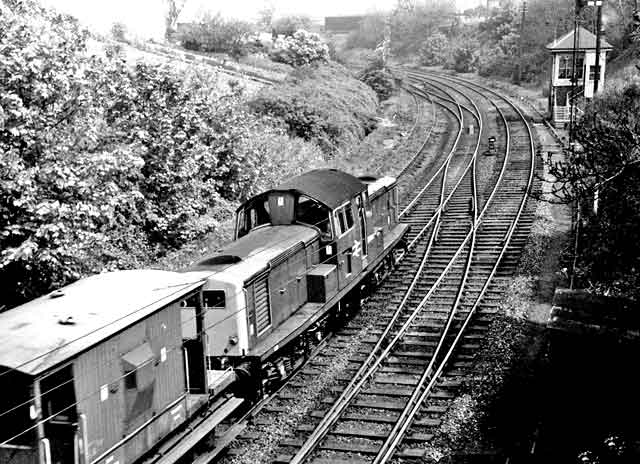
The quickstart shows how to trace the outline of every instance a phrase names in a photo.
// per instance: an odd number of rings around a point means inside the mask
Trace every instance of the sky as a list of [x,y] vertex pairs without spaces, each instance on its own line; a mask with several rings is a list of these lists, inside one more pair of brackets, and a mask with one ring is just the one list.
[[[126,25],[128,30],[143,38],[162,38],[164,34],[164,20],[166,4],[163,0],[110,0],[106,1],[84,0],[41,0],[42,3],[72,14],[90,27],[105,32],[109,31],[113,23],[120,22]],[[389,10],[397,0],[200,0],[186,0],[188,1],[206,5],[226,15],[246,19],[254,19],[257,13],[270,3],[274,6],[276,16],[291,14],[303,14],[313,17],[362,14],[378,10]],[[483,0],[450,0],[461,10],[478,5]]]

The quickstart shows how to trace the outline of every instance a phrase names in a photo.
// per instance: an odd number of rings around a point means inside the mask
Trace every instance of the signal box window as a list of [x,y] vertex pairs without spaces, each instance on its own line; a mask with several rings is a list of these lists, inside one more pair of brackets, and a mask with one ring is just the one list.
[[304,195],[300,195],[298,198],[295,213],[297,222],[302,223],[316,227],[324,234],[331,234],[329,210],[327,207]]
[[225,299],[225,292],[221,290],[204,290],[203,293],[203,304],[204,308],[211,309],[224,309],[226,304]]
[[[573,66],[573,55],[561,55],[559,61],[559,69],[558,78],[563,79],[571,79],[573,74],[572,70]],[[576,57],[576,79],[582,79],[584,70],[584,57]]]

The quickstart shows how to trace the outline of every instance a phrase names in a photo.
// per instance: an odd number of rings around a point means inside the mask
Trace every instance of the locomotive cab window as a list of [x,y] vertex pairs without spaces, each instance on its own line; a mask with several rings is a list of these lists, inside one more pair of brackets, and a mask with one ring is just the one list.
[[325,238],[331,238],[330,215],[330,210],[325,206],[316,201],[311,198],[304,195],[300,195],[297,200],[295,214],[296,222],[317,227]]
[[237,237],[239,238],[247,234],[252,230],[258,227],[272,223],[271,222],[269,204],[266,198],[262,197],[257,199],[245,206],[242,210],[238,212],[236,227],[237,227]]
[[225,303],[226,305],[225,296],[225,292],[222,290],[206,290],[202,292],[203,296],[203,304],[204,308],[211,309],[225,309]]
[[347,204],[334,212],[336,220],[336,228],[339,235],[343,235],[353,227],[354,223],[353,215],[351,205]]

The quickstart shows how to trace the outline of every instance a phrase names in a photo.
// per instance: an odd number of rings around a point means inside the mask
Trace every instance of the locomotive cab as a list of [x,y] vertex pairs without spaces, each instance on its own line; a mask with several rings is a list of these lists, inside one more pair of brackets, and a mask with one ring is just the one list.
[[320,231],[322,241],[332,240],[331,212],[330,208],[318,201],[308,196],[298,192],[286,191],[272,191],[254,197],[241,206],[236,213],[236,223],[235,240],[260,227],[269,226],[299,224],[312,227]]

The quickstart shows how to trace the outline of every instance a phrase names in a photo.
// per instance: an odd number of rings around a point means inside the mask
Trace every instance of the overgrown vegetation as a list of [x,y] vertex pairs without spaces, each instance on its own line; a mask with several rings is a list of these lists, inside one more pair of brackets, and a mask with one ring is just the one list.
[[324,152],[331,155],[351,144],[360,140],[376,126],[374,117],[378,99],[372,89],[354,78],[343,66],[334,63],[330,64],[302,67],[295,71],[285,83],[266,88],[249,101],[249,106],[255,114],[277,118],[283,121],[285,126],[290,134],[318,144]]
[[248,39],[254,28],[251,24],[245,21],[234,19],[224,18],[219,14],[203,17],[201,21],[191,25],[182,31],[179,38],[182,45],[186,49],[205,52],[222,53],[227,53],[233,56],[242,56],[248,54]]
[[[0,278],[5,289],[0,304],[9,307],[83,276],[106,269],[142,267],[193,240],[215,230],[222,219],[226,219],[238,201],[287,176],[306,170],[322,161],[323,155],[317,147],[289,134],[281,122],[246,108],[240,88],[217,89],[208,68],[177,72],[169,68],[139,63],[132,68],[116,55],[100,58],[86,54],[86,34],[72,18],[47,10],[29,1],[0,3],[0,137]],[[376,103],[372,92],[359,92],[365,106]],[[364,128],[351,127],[355,139],[364,132]],[[333,134],[338,141],[349,137]],[[337,99],[341,108],[349,103]],[[329,89],[321,96],[329,100]],[[286,121],[295,126],[293,117]]]

